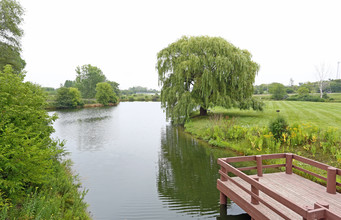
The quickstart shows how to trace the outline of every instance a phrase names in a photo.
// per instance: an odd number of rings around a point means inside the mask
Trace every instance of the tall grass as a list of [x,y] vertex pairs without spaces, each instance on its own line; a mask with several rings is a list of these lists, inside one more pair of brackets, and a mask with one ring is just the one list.
[[92,219],[87,211],[87,205],[84,200],[87,190],[79,190],[80,184],[77,176],[72,174],[71,169],[71,162],[67,160],[55,166],[55,176],[48,183],[43,185],[40,187],[29,187],[26,191],[26,195],[19,200],[15,201],[0,201],[0,220],[30,219],[43,220],[49,219],[83,220]]

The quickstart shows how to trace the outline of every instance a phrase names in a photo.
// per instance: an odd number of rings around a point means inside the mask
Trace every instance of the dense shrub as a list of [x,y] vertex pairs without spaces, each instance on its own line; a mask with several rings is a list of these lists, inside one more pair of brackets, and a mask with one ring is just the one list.
[[273,135],[276,139],[280,139],[282,136],[287,130],[288,124],[284,118],[279,116],[274,120],[270,122],[269,126],[269,130]]
[[112,87],[109,83],[105,82],[101,82],[96,85],[96,100],[100,103],[104,105],[108,105],[110,103],[116,103],[118,102],[118,98],[115,93]]
[[62,87],[57,90],[56,102],[55,106],[58,108],[75,108],[75,107],[83,105],[82,98],[81,100],[81,95],[80,91],[76,88],[71,88],[73,87],[68,88],[66,87]]
[[319,102],[325,102],[325,99],[315,96],[314,96],[307,94],[305,95],[294,95],[287,98],[286,100],[291,101],[302,101]]

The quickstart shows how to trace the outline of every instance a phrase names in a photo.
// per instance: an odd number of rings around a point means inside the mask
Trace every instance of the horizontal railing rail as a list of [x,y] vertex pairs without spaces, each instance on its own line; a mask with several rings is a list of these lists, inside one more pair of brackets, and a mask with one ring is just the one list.
[[[284,219],[288,219],[285,214],[261,198],[259,196],[259,190],[291,210],[306,219],[315,219],[316,217],[327,218],[333,220],[340,220],[341,217],[330,211],[327,207],[316,202],[314,208],[301,207],[288,199],[276,193],[269,188],[257,181],[254,177],[249,176],[242,172],[248,170],[257,170],[257,176],[263,176],[263,169],[268,168],[286,167],[286,174],[292,174],[293,168],[318,178],[327,182],[327,193],[336,194],[336,186],[341,186],[341,183],[336,181],[336,176],[341,174],[341,170],[313,160],[289,153],[283,153],[281,154],[258,155],[252,156],[238,157],[222,158],[218,159],[218,163],[221,167],[219,173],[222,177],[218,181],[218,185],[223,183],[223,181],[230,181],[251,196],[251,203],[256,204],[260,202]],[[322,176],[293,164],[293,159],[320,169],[327,171],[327,177]],[[256,161],[256,166],[234,168],[230,163],[241,162],[245,162],[247,161]],[[232,178],[228,176],[228,173],[232,173],[251,185],[251,190],[247,189]],[[277,164],[263,165],[263,160],[278,159],[286,159],[286,164]]]

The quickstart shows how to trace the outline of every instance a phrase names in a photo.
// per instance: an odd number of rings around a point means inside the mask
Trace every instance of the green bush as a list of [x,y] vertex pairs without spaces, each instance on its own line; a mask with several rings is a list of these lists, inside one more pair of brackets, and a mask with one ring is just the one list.
[[279,116],[274,120],[270,122],[269,126],[269,130],[277,140],[281,139],[282,135],[287,131],[288,124],[284,118]]
[[101,82],[103,83],[97,83],[96,88],[96,101],[104,105],[108,105],[110,103],[117,103],[118,99],[114,91],[114,90],[109,83],[105,82]]
[[57,94],[56,98],[55,105],[57,108],[75,108],[75,107],[83,105],[83,103],[81,99],[81,95],[80,91],[76,88],[71,88],[73,87],[68,88],[64,87],[62,87],[57,90]]
[[96,85],[96,100],[100,103],[104,105],[108,105],[110,103],[117,103],[118,101],[118,99],[112,87],[109,83],[105,82],[101,82]]
[[286,100],[291,101],[302,101],[319,102],[325,102],[325,99],[315,96],[314,96],[307,94],[305,95],[294,95],[287,98]]

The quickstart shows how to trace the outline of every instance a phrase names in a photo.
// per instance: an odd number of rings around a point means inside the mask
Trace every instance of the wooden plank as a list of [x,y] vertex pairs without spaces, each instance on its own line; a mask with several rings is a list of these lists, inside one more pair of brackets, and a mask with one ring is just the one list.
[[340,175],[341,177],[341,169],[338,169],[337,171],[337,175]]
[[251,161],[256,160],[255,157],[256,156],[245,156],[241,157],[235,157],[225,158],[225,161],[229,163],[238,162]]
[[313,207],[314,203],[322,201],[325,203],[329,204],[330,211],[340,216],[341,220],[341,194],[328,194],[325,187],[302,177],[295,174],[290,175],[283,173],[274,173],[272,174],[265,174],[263,178],[261,178],[261,182],[269,186],[273,190],[277,193],[289,198],[297,204],[304,206],[308,206]]
[[267,208],[262,205],[263,204],[255,205],[254,205],[247,201],[250,197],[247,193],[238,191],[239,188],[233,185],[227,181],[228,182],[222,182],[222,181],[218,179],[217,182],[217,186],[218,190],[222,192],[233,201],[241,208],[250,215],[253,219],[262,220],[279,219],[277,218],[279,217],[272,213],[267,211]]
[[302,216],[305,217],[306,217],[306,210],[301,207],[297,205],[288,199],[278,194],[271,190],[267,187],[250,178],[250,177],[228,164],[224,164],[227,165],[229,167],[228,170],[245,181],[254,186],[259,190],[263,192],[274,199],[275,200],[281,203],[285,206]]
[[274,164],[272,165],[263,165],[263,169],[268,168],[274,168],[285,167],[285,164]]
[[[263,165],[262,167],[263,169],[270,168],[274,168],[285,167],[285,164],[275,164],[271,165]],[[254,166],[250,167],[238,167],[237,169],[241,171],[252,170],[258,169],[257,168],[257,166]]]
[[299,167],[295,165],[293,165],[293,169],[294,168],[303,172],[309,174],[318,178],[322,180],[327,181],[327,178],[320,175],[307,170],[303,168]]
[[241,171],[252,170],[257,169],[257,166],[254,166],[250,167],[242,167],[236,168]]
[[293,154],[293,159],[294,159],[307,164],[313,166],[314,166],[320,169],[327,171],[328,167],[330,166],[310,159],[306,158]]
[[[252,161],[256,160],[256,157],[254,156],[243,156],[239,157],[235,157],[223,158],[226,162],[231,163],[237,162]],[[263,160],[274,159],[285,158],[285,154],[284,153],[281,153],[277,154],[272,154],[262,155]]]
[[278,159],[287,157],[285,155],[287,154],[281,153],[277,154],[270,154],[262,155],[262,159],[264,160],[273,159]]
[[[236,177],[231,178],[224,172],[220,171],[220,173],[227,181],[218,180],[217,186],[220,191],[235,201],[244,211],[253,213],[252,218],[257,219],[289,219],[316,218],[323,218],[333,220],[341,220],[341,194],[338,193],[334,194],[327,193],[325,187],[295,174],[286,174],[283,172],[270,174],[266,174],[257,181],[240,171],[246,170],[257,169],[257,166],[236,168],[226,162],[239,162],[256,160],[256,156],[250,156],[246,157],[239,157],[218,159],[218,163],[228,171],[236,175]],[[325,164],[296,155],[292,155],[292,158],[323,170],[327,170],[329,166]],[[267,159],[271,159],[286,158],[286,154],[274,154],[270,155],[259,155],[258,166],[260,161]],[[327,178],[297,166],[291,166],[296,169],[326,181]],[[275,164],[271,165],[262,165],[262,168],[274,168],[286,166],[286,164]],[[260,201],[259,205],[251,204],[251,194],[254,199]],[[255,190],[259,190],[259,196],[249,190],[252,186]],[[316,207],[319,203],[328,205],[329,209],[322,207]],[[341,170],[335,168],[336,175],[341,175]],[[334,181],[338,187],[341,183]],[[309,211],[305,206],[314,209]],[[286,214],[296,216],[285,217]],[[219,189],[225,190],[223,192]],[[234,197],[238,202],[233,199]]]
[[[285,214],[281,212],[264,200],[257,195],[251,191],[247,189],[242,185],[236,181],[232,178],[231,177],[227,177],[228,180],[231,181],[237,186],[245,192],[251,195],[249,196],[252,197],[253,197],[258,201],[262,203],[268,208],[278,215],[285,219],[290,220]],[[253,205],[252,201],[251,199],[251,202]],[[252,187],[251,188],[252,190]]]

